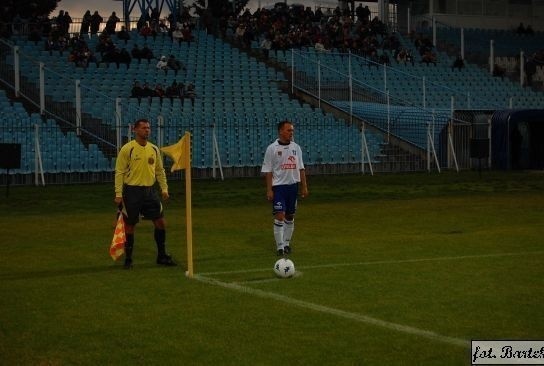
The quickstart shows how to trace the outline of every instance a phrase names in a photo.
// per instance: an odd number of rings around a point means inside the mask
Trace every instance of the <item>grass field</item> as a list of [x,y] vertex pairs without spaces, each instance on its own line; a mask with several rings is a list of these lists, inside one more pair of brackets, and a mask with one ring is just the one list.
[[195,279],[185,278],[185,237],[184,182],[170,181],[172,200],[166,205],[168,247],[181,266],[173,268],[156,267],[151,224],[144,221],[137,227],[133,270],[125,271],[107,255],[114,225],[113,185],[13,187],[0,204],[0,365],[466,365],[470,364],[470,339],[544,339],[544,265],[544,173],[536,172],[465,172],[461,173],[309,177],[310,197],[299,203],[291,258],[296,264],[298,277],[285,280],[275,279],[272,268],[276,259],[272,233],[272,221],[262,179],[193,182]]

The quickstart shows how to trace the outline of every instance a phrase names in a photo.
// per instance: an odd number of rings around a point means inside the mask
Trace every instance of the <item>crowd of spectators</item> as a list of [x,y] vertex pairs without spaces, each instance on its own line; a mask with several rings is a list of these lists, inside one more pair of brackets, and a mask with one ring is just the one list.
[[[267,59],[271,50],[284,50],[303,47],[312,48],[320,52],[336,51],[341,52],[349,52],[366,57],[377,64],[388,64],[393,60],[402,63],[414,63],[414,58],[409,49],[402,47],[394,32],[389,32],[386,25],[377,17],[371,18],[371,13],[368,7],[361,4],[355,9],[344,8],[326,9],[317,8],[314,12],[311,7],[305,7],[298,5],[288,6],[279,2],[273,9],[258,9],[253,13],[247,10],[237,17],[227,13],[220,18],[218,31],[221,36],[231,39],[234,44],[241,48],[250,49],[256,41],[263,57]],[[422,62],[433,63],[437,62],[433,46],[426,37],[418,35],[415,40]]]
[[[298,5],[288,6],[284,3],[277,3],[272,9],[258,9],[253,13],[247,10],[238,15],[226,11],[215,18],[214,30],[220,35],[231,39],[239,48],[251,49],[257,44],[264,58],[268,58],[270,50],[286,50],[292,48],[309,47],[321,52],[349,52],[366,57],[376,64],[389,64],[394,60],[398,63],[414,63],[417,56],[417,62],[436,65],[438,61],[435,46],[425,33],[414,32],[410,36],[417,51],[415,56],[400,43],[394,32],[389,32],[386,25],[376,17],[372,18],[370,10],[361,4],[356,8],[314,9]],[[114,63],[118,67],[123,64],[128,68],[133,60],[146,61],[167,74],[171,69],[177,77],[179,70],[186,71],[186,67],[172,55],[156,57],[146,44],[141,49],[136,43],[130,52],[120,45],[136,37],[150,38],[169,37],[172,43],[190,42],[195,38],[192,34],[194,25],[187,10],[179,19],[161,19],[157,9],[152,9],[150,13],[142,15],[137,24],[136,32],[127,30],[123,25],[118,32],[116,27],[120,20],[114,12],[107,18],[104,29],[100,32],[104,19],[98,12],[87,10],[83,16],[79,33],[71,37],[69,31],[72,18],[68,12],[62,10],[53,18],[34,19],[27,30],[28,37],[37,44],[44,41],[46,51],[69,52],[69,60],[79,67],[86,67],[91,63]],[[535,68],[544,64],[544,52],[537,52],[526,61],[526,71],[529,85]],[[98,34],[99,42],[94,50],[90,50],[86,41],[89,34],[93,36]],[[533,34],[532,27],[521,24],[515,31],[521,34]],[[458,58],[452,65],[452,70],[464,68],[464,60]],[[15,17],[12,28],[15,32],[21,28],[22,20]],[[501,67],[496,67],[496,76],[504,76]],[[201,17],[202,24],[206,26],[206,17],[204,13]],[[115,37],[122,42],[113,42]]]
[[142,36],[147,40],[148,37],[155,39],[159,36],[167,36],[174,42],[179,44],[182,42],[190,42],[194,40],[193,31],[194,26],[191,20],[188,9],[186,7],[181,13],[179,19],[174,20],[171,13],[166,19],[160,19],[160,15],[158,9],[154,8],[147,14],[143,14],[138,21],[136,29],[138,36]]
[[181,100],[183,106],[183,99],[189,99],[194,107],[196,92],[194,84],[190,82],[186,85],[180,81],[179,83],[175,80],[168,86],[165,89],[161,83],[157,83],[154,87],[145,82],[141,83],[137,80],[135,80],[131,89],[131,98],[137,98],[140,105],[143,98],[151,104],[154,99],[158,99],[161,105],[162,105],[164,98],[169,98],[171,102],[175,99]]
[[224,36],[231,36],[236,45],[242,48],[250,48],[253,41],[261,41],[262,48],[268,50],[284,50],[292,48],[309,47],[316,47],[322,51],[334,49],[341,51],[350,51],[366,55],[370,55],[388,35],[387,26],[377,18],[370,20],[370,14],[360,10],[355,11],[358,15],[355,20],[348,8],[342,10],[338,7],[332,11],[328,9],[324,12],[319,8],[314,11],[311,7],[295,6],[288,7],[279,2],[273,9],[258,9],[252,14],[247,10],[238,17],[230,16],[221,18],[219,31]]
[[524,26],[523,22],[521,22],[518,27],[517,26],[516,33],[519,35],[534,35],[534,31],[531,25],[527,25],[527,27]]
[[[191,41],[195,39],[192,33],[193,26],[189,18],[185,17],[176,22],[171,23],[164,19],[159,19],[157,10],[152,10],[150,15],[144,15],[137,24],[136,34],[128,31],[124,25],[117,31],[117,24],[121,21],[113,11],[107,20],[104,29],[99,32],[104,19],[96,10],[92,16],[90,10],[86,11],[81,20],[80,32],[74,34],[72,38],[69,31],[72,20],[67,11],[60,10],[57,16],[40,26],[36,25],[30,30],[29,39],[37,44],[42,41],[42,37],[45,36],[44,49],[52,54],[58,51],[62,56],[67,50],[69,61],[74,62],[76,66],[85,68],[91,63],[96,63],[97,67],[101,63],[109,64],[114,63],[119,68],[121,64],[125,64],[128,69],[133,59],[139,62],[146,59],[149,65],[156,57],[146,43],[141,49],[136,43],[130,52],[125,48],[118,45],[123,43],[127,44],[132,37],[156,38],[157,35],[168,36],[174,42]],[[172,55],[167,59],[167,63],[162,70],[166,72],[172,69],[177,76],[179,70],[186,70],[186,66]],[[98,37],[98,43],[94,49],[90,49],[87,42],[89,35]],[[168,27],[167,24],[174,24],[174,27]],[[115,36],[120,42],[115,43]],[[182,34],[176,35],[178,31]]]
[[537,71],[538,67],[544,68],[544,49],[541,49],[526,58],[525,63],[526,85],[533,86],[533,79]]
[[164,71],[165,75],[168,73],[168,70],[173,70],[176,76],[178,75],[178,71],[181,70],[186,71],[186,67],[185,66],[180,60],[176,59],[174,55],[171,54],[167,59],[167,57],[163,55],[159,60],[156,65],[156,68],[159,70]]

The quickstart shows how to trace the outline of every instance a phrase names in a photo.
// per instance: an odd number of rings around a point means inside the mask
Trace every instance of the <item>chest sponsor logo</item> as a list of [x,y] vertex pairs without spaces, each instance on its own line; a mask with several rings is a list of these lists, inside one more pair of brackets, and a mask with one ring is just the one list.
[[290,169],[296,169],[297,164],[296,163],[296,158],[293,156],[289,156],[287,159],[287,160],[288,161],[281,165],[281,169],[287,170]]

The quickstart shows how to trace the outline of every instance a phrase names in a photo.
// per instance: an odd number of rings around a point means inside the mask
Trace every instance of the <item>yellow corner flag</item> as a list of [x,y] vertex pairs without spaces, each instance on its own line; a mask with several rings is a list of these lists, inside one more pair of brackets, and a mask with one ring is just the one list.
[[191,185],[191,163],[190,154],[191,136],[189,132],[185,132],[185,135],[175,144],[161,148],[161,151],[171,158],[174,162],[171,168],[171,172],[184,169],[185,170],[186,188],[186,205],[187,255],[187,270],[186,275],[191,278],[193,277],[193,256],[192,233],[192,209],[191,194],[192,190]]
[[[190,134],[189,137],[187,132],[177,143],[169,146],[163,147],[161,149],[164,153],[172,159],[174,163],[171,168],[171,173],[178,170],[187,169],[190,165],[190,147],[188,150],[187,148],[190,143],[191,142],[187,142],[190,138]],[[189,152],[187,154],[187,149]]]
[[114,261],[124,254],[124,248],[126,240],[125,231],[124,220],[123,213],[119,212],[116,226],[115,228],[113,237],[110,248],[110,255]]

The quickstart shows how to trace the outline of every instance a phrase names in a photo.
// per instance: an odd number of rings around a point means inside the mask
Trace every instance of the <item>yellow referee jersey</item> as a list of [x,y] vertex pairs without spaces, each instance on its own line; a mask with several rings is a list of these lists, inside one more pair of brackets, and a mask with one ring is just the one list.
[[153,186],[156,180],[162,192],[168,192],[166,176],[160,151],[157,146],[149,142],[144,147],[133,139],[122,147],[117,157],[115,169],[115,192],[117,197],[121,197],[124,184],[135,186]]

